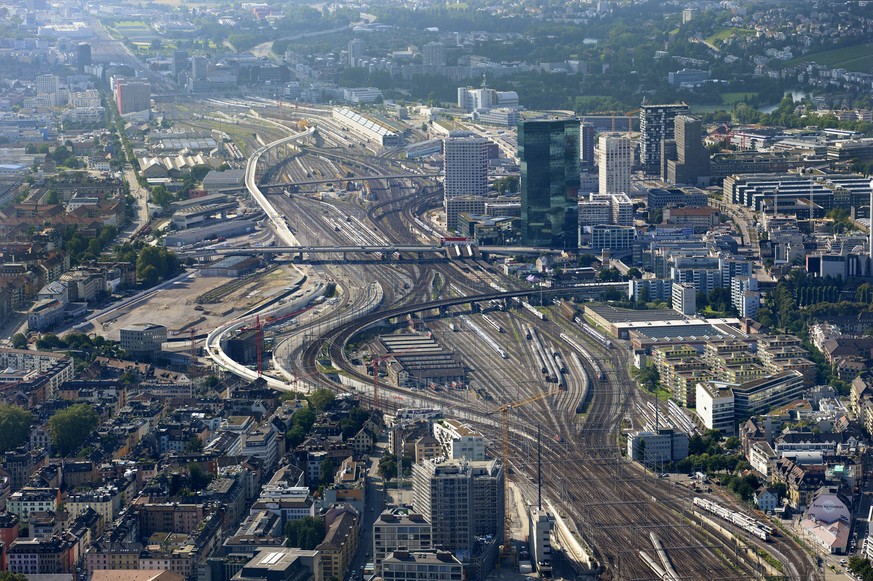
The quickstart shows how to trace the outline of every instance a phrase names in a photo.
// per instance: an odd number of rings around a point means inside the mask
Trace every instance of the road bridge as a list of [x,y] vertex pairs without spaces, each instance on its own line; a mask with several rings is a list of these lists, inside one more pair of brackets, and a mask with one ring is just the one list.
[[[426,254],[436,254],[458,259],[475,258],[482,253],[498,255],[518,255],[539,256],[549,254],[553,255],[560,254],[562,250],[545,249],[530,247],[481,246],[473,244],[457,243],[447,243],[443,245],[411,244],[356,246],[352,245],[338,246],[305,245],[281,246],[209,247],[190,250],[177,251],[178,256],[196,258],[208,258],[218,256],[239,256],[288,254],[296,256],[298,260],[327,255],[340,255],[344,257],[349,253],[368,254],[385,261],[397,260],[403,255],[421,258]],[[401,256],[395,256],[397,252]]]
[[260,184],[260,189],[287,188],[293,186],[304,186],[326,184],[337,183],[341,182],[372,181],[394,179],[433,178],[438,177],[442,177],[443,173],[429,173],[425,174],[419,173],[405,173],[403,174],[392,174],[369,176],[358,176],[328,179],[313,180],[289,182],[276,182]]

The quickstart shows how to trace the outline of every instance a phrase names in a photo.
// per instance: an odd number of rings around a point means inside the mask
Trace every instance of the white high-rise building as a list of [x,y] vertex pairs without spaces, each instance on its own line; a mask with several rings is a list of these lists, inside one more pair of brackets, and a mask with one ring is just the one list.
[[52,106],[62,105],[66,102],[65,92],[62,93],[60,82],[60,78],[56,75],[49,74],[37,76],[34,84],[37,95],[49,95]]
[[623,192],[611,193],[612,224],[624,226],[629,226],[633,225],[633,218],[634,214],[633,203],[627,194]]
[[674,282],[672,288],[672,295],[673,309],[678,312],[685,315],[694,315],[696,312],[696,289],[694,285],[690,283],[684,283]]
[[446,62],[445,53],[445,46],[440,42],[431,42],[424,45],[423,50],[423,64],[426,66],[436,67],[445,66]]
[[598,140],[599,194],[625,193],[630,192],[630,178],[633,157],[631,139],[616,133],[606,133],[600,135]]
[[366,48],[366,44],[362,39],[356,38],[350,41],[347,48],[348,56],[348,62],[349,66],[353,67],[357,66],[357,62],[364,56],[364,52]]
[[869,247],[870,271],[873,272],[873,180],[870,183],[871,190],[869,204],[869,208],[868,213],[871,227],[869,229]]
[[736,276],[731,281],[731,300],[732,304],[738,311],[741,317],[746,318],[755,318],[759,309],[760,299],[758,280],[752,276]]
[[469,132],[451,132],[445,141],[444,156],[444,167],[445,175],[444,188],[445,198],[450,198],[462,195],[484,196],[488,189],[488,152],[489,140]]
[[469,132],[451,132],[445,141],[444,154],[444,205],[448,221],[447,226],[450,231],[457,227],[457,217],[455,213],[450,213],[448,208],[449,200],[461,197],[481,197],[486,195],[488,190],[488,152],[489,140]]

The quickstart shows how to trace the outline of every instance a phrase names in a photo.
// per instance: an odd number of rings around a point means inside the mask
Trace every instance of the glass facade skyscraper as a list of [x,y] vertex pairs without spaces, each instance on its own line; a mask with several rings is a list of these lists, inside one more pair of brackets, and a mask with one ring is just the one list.
[[526,246],[572,249],[578,248],[578,193],[580,185],[579,147],[580,143],[580,122],[576,118],[523,120],[518,127],[518,146],[521,174],[521,243]]

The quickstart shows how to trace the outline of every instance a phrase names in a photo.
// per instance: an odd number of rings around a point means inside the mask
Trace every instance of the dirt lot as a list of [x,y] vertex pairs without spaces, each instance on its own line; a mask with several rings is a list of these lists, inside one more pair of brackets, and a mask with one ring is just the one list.
[[238,317],[244,312],[282,293],[301,276],[289,266],[281,266],[266,273],[255,274],[248,278],[237,279],[195,276],[189,280],[160,291],[142,303],[106,315],[99,321],[94,321],[96,332],[112,340],[119,340],[120,328],[133,323],[155,323],[167,326],[170,338],[188,333],[194,327],[201,333],[213,329],[225,321]]

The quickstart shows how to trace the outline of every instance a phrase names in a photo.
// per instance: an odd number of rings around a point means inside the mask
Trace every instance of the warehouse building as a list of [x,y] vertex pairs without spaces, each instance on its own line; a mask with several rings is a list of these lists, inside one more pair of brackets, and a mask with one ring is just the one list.
[[375,142],[383,147],[395,147],[400,145],[400,135],[384,122],[370,117],[364,116],[348,108],[337,108],[332,110],[332,119],[355,134],[364,139]]
[[400,386],[418,388],[457,387],[465,382],[465,374],[463,364],[456,353],[444,349],[433,336],[412,334],[380,336],[376,350],[381,354],[395,354],[388,366],[388,376]]

